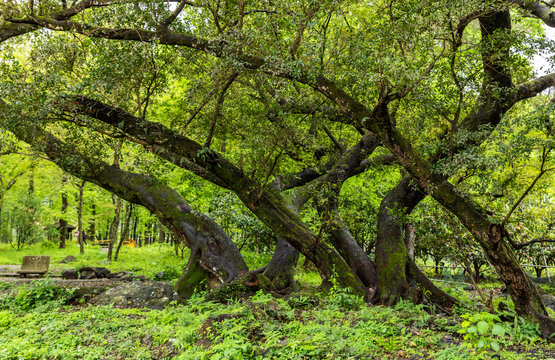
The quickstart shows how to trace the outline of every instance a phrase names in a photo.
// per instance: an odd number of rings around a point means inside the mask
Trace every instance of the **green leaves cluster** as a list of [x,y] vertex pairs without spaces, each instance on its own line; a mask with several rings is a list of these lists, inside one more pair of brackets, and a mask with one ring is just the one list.
[[500,316],[486,312],[471,314],[463,314],[461,317],[465,319],[460,325],[459,333],[464,335],[465,345],[470,348],[477,348],[483,350],[491,349],[496,352],[500,352],[502,344],[509,345],[524,341],[528,341],[532,343],[539,341],[540,332],[538,324],[531,324],[521,317],[515,315],[514,312],[505,312],[501,316],[513,316],[513,322],[502,322]]

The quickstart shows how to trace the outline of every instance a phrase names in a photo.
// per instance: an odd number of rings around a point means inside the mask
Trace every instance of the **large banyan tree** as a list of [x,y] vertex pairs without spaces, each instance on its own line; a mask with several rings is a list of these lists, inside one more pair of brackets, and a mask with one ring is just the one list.
[[[516,312],[539,324],[545,336],[554,332],[555,322],[549,318],[537,289],[517,261],[507,223],[509,216],[496,217],[460,186],[469,156],[480,157],[480,148],[515,109],[555,85],[555,74],[535,77],[528,58],[552,46],[540,36],[542,24],[555,26],[551,5],[538,1],[434,1],[223,1],[91,0],[30,2],[4,1],[1,6],[0,35],[2,58],[0,65],[1,126],[42,152],[65,171],[151,210],[191,248],[191,256],[177,287],[184,298],[207,279],[215,286],[241,279],[252,284],[252,275],[263,274],[277,292],[293,289],[292,271],[300,253],[314,263],[326,284],[331,279],[376,303],[393,304],[404,298],[422,301],[424,291],[427,299],[447,308],[458,301],[433,285],[407,253],[404,228],[406,216],[428,195],[457,217],[473,237],[510,292]],[[193,210],[180,194],[137,168],[131,160],[118,166],[107,164],[106,138],[124,139],[132,159],[151,154],[234,193],[249,210],[279,237],[274,258],[266,267],[250,272],[233,242],[212,219]],[[344,223],[339,207],[342,186],[348,179],[377,167],[396,167],[403,176],[384,198],[379,210],[374,262],[370,259]],[[313,206],[323,226],[314,232],[298,213],[306,206]],[[548,115],[543,124],[545,137],[553,139],[552,120]]]

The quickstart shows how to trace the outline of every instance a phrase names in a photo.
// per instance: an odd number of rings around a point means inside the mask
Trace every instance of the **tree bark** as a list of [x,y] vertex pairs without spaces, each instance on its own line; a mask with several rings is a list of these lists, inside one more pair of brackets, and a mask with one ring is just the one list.
[[294,279],[294,270],[297,265],[299,257],[299,252],[291,245],[280,237],[278,237],[275,250],[271,260],[261,273],[264,276],[270,280],[272,288],[277,292],[281,294],[286,294],[297,290],[297,285]]
[[122,110],[85,97],[75,97],[73,101],[73,109],[122,130],[143,144],[148,144],[148,149],[159,156],[216,184],[235,192],[244,204],[267,226],[302,253],[314,263],[324,280],[336,277],[341,285],[352,288],[359,295],[368,296],[368,291],[364,284],[338,252],[312,233],[309,229],[293,211],[289,209],[283,196],[276,191],[267,190],[261,187],[245,176],[243,172],[214,151],[204,152],[202,146],[190,139],[176,133],[162,125],[137,118]]
[[126,210],[124,223],[122,233],[119,240],[116,250],[114,258],[114,261],[117,261],[119,256],[119,252],[122,246],[124,241],[126,241],[127,238],[129,233],[130,223],[133,212],[133,204],[129,203],[128,203],[126,207]]
[[64,187],[67,182],[67,175],[63,172],[61,182],[62,187],[61,200],[61,217],[59,221],[60,242],[59,248],[62,249],[66,247],[67,229],[68,224],[66,218],[65,220],[66,210],[68,205],[67,194]]
[[404,218],[426,195],[416,191],[410,191],[410,177],[405,177],[382,201],[378,213],[378,229],[375,250],[375,257],[378,281],[378,287],[374,295],[373,301],[380,304],[391,305],[403,298],[407,298],[410,286],[408,276],[408,255],[403,236]]
[[113,244],[117,241],[118,237],[118,233],[120,222],[120,217],[122,202],[120,197],[113,195],[112,198],[112,202],[115,203],[115,207],[114,216],[111,223],[109,233],[109,238],[107,258],[110,263],[112,260]]
[[412,222],[408,222],[410,223],[405,224],[404,230],[405,234],[405,245],[407,249],[407,253],[409,258],[413,261],[415,260],[415,232],[414,223]]
[[77,210],[78,220],[78,229],[77,227],[78,234],[78,238],[80,250],[80,254],[84,254],[84,249],[83,228],[82,218],[83,198],[83,194],[85,183],[85,181],[82,181],[79,185],[79,189],[78,206]]
[[[209,280],[219,284],[231,281],[248,270],[243,258],[236,246],[218,224],[207,216],[195,211],[171,188],[148,176],[124,171],[114,166],[87,156],[77,151],[74,146],[70,146],[32,123],[21,118],[21,121],[11,123],[10,130],[21,140],[26,142],[44,153],[58,166],[77,177],[95,184],[130,202],[142,205],[152,212],[183,241],[191,248],[192,259],[186,271],[193,267],[202,268]],[[176,291],[183,297],[189,296],[202,281],[191,281],[182,277],[176,284]],[[198,271],[194,271],[194,279],[197,279]]]

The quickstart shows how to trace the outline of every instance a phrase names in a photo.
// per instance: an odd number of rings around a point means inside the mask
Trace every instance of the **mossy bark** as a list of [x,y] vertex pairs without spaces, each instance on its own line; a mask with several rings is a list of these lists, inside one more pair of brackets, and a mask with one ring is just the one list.
[[174,286],[175,291],[176,291],[181,299],[189,299],[195,292],[205,290],[209,282],[210,275],[200,264],[201,253],[199,249],[191,249],[189,260],[183,272]]
[[[145,207],[157,216],[159,220],[175,233],[192,251],[194,261],[188,264],[185,273],[191,276],[190,284],[194,287],[201,275],[201,267],[210,280],[219,283],[229,282],[249,270],[237,247],[217,223],[205,215],[193,210],[176,191],[153,178],[143,175],[129,172],[86,155],[30,122],[23,120],[16,123],[10,129],[19,139],[30,144],[36,149],[45,153],[54,163],[67,172],[82,179],[93,183],[132,203],[139,204]],[[190,294],[191,290],[185,290],[185,280],[181,278],[180,291],[184,294]]]
[[434,302],[449,306],[458,301],[435,286],[416,266],[405,245],[405,235],[404,231],[407,216],[426,195],[411,184],[411,177],[405,177],[395,188],[390,191],[382,201],[378,214],[378,230],[376,246],[376,263],[378,278],[378,286],[373,298],[373,302],[388,305],[394,304],[400,300],[413,297],[417,287],[425,289],[427,294],[432,294]]
[[73,98],[74,110],[118,128],[143,143],[148,144],[148,149],[161,157],[214,183],[235,192],[242,202],[268,227],[312,261],[325,281],[335,276],[341,285],[352,288],[355,293],[367,296],[368,290],[360,279],[352,270],[340,254],[310,231],[295,212],[288,208],[286,201],[280,193],[261,187],[250,179],[239,169],[213,150],[208,151],[195,141],[180,135],[160,124],[147,121],[133,116],[120,109],[83,97]]
[[291,245],[280,237],[278,237],[274,254],[271,260],[261,273],[272,283],[273,290],[281,294],[285,294],[297,290],[297,285],[294,278],[294,271],[299,258],[299,252]]

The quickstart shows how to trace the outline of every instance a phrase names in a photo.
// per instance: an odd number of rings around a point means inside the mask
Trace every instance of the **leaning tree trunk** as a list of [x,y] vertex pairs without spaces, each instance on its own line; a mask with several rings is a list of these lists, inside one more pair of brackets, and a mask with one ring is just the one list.
[[208,281],[214,284],[228,283],[249,270],[237,247],[217,223],[207,216],[192,209],[176,191],[153,178],[143,175],[125,171],[77,151],[75,146],[70,146],[31,122],[23,120],[11,122],[10,129],[19,139],[28,143],[38,150],[42,151],[58,166],[77,177],[95,184],[130,202],[142,205],[152,212],[185,243],[190,247],[192,255],[185,272],[174,287],[181,297],[187,298],[198,288]]
[[138,118],[122,110],[91,99],[76,97],[72,102],[75,110],[118,128],[146,145],[148,150],[173,163],[189,170],[220,186],[234,191],[242,202],[267,226],[302,253],[314,263],[324,280],[335,277],[342,286],[350,287],[356,294],[368,296],[368,290],[339,253],[310,231],[308,227],[294,212],[289,209],[283,196],[276,192],[262,188],[246,176],[244,172],[214,151],[205,152],[201,145],[190,139],[176,133],[162,125]]
[[[340,217],[338,200],[341,188],[345,181],[351,177],[364,171],[370,163],[367,158],[380,143],[374,134],[366,133],[357,144],[341,155],[341,157],[325,175],[315,180],[311,186],[316,194],[316,206],[323,223],[325,232],[329,235],[330,241],[346,261],[352,270],[367,288],[375,289],[377,281],[376,268],[374,262],[370,259],[345,225]],[[376,164],[382,164],[379,160]],[[364,161],[368,163],[363,165]]]
[[319,205],[318,209],[323,222],[325,231],[329,236],[331,242],[334,246],[341,254],[354,272],[368,288],[375,288],[377,284],[376,266],[353,237],[351,233],[340,218],[337,203],[338,194],[328,195],[324,205]]

